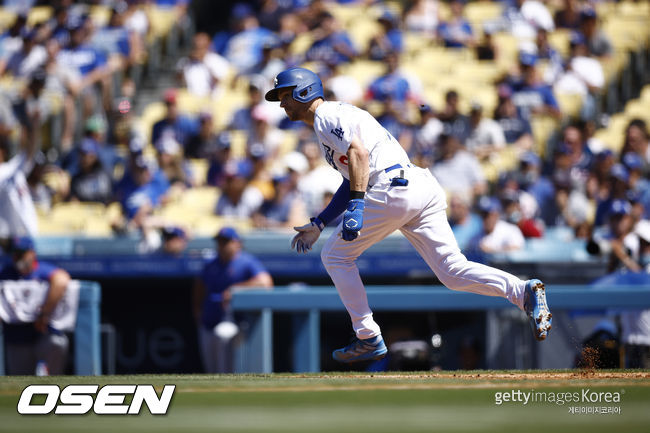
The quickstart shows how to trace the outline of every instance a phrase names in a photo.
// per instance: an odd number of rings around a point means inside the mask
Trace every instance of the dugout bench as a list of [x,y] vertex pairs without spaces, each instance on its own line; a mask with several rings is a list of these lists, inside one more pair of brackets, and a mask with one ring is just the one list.
[[[235,350],[235,371],[239,373],[247,372],[264,373],[273,373],[273,312],[292,313],[292,368],[294,372],[320,372],[320,314],[324,311],[345,311],[334,287],[308,287],[297,290],[291,287],[278,287],[273,290],[253,290],[233,293],[232,310],[248,313],[250,322],[243,343]],[[375,311],[459,311],[517,309],[504,298],[483,296],[471,293],[453,291],[441,286],[374,286],[367,289],[370,306]],[[650,308],[650,286],[613,286],[605,287],[553,285],[547,292],[547,298],[552,311],[574,309],[589,310]]]
[[[85,281],[80,281],[80,286],[77,317],[74,333],[74,375],[101,375],[101,348],[100,325],[100,312],[101,288],[99,284],[95,282]],[[4,343],[2,335],[2,328],[0,323],[0,376],[5,375],[4,362]]]

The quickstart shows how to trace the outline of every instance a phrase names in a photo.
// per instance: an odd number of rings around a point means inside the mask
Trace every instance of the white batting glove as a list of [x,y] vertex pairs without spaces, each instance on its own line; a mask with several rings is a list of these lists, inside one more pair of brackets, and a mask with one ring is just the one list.
[[301,253],[307,253],[318,239],[322,230],[319,225],[320,221],[313,218],[311,222],[302,226],[293,228],[299,233],[293,237],[291,244],[291,248]]

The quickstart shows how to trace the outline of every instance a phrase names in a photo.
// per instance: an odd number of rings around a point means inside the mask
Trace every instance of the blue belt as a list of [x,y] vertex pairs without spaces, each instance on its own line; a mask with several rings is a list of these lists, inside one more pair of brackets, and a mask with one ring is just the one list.
[[[405,167],[400,164],[400,163],[393,165],[385,169],[384,171],[387,173],[393,170],[403,168]],[[407,167],[412,167],[412,165],[411,164],[407,164]]]
[[[403,177],[403,171],[399,176],[391,179],[391,186],[407,186],[409,182],[408,180]],[[385,169],[386,174],[387,173],[396,169],[400,169],[405,167],[398,163]],[[412,165],[407,163],[407,167],[412,167]]]

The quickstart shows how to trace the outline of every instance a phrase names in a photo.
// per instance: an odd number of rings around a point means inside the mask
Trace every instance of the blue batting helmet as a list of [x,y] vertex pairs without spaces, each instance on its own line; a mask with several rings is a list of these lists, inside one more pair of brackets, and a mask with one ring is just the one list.
[[268,91],[265,96],[266,101],[279,101],[278,93],[279,89],[286,88],[294,88],[292,94],[293,98],[299,102],[305,103],[319,97],[324,98],[323,86],[319,77],[313,72],[304,68],[292,68],[284,71],[277,75],[274,84],[274,88]]

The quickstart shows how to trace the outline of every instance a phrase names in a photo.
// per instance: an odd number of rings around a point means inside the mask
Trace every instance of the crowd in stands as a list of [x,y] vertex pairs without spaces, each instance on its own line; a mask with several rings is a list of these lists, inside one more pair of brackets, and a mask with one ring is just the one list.
[[[28,2],[16,2],[15,19],[6,25],[0,38],[0,74],[21,85],[4,86],[0,96],[0,162],[6,162],[16,147],[57,112],[62,120],[54,134],[39,138],[43,152],[41,171],[28,173],[28,183],[38,209],[42,211],[68,201],[120,203],[123,218],[111,222],[115,233],[137,232],[168,224],[158,211],[193,189],[212,188],[216,191],[211,209],[215,216],[246,222],[248,228],[269,229],[288,228],[319,212],[340,183],[340,175],[325,165],[313,132],[287,119],[281,108],[262,99],[277,73],[288,67],[306,65],[322,76],[327,97],[367,108],[404,147],[415,164],[430,168],[448,194],[450,220],[462,248],[488,253],[521,249],[526,238],[541,237],[553,227],[568,227],[575,236],[606,249],[600,238],[622,243],[640,221],[650,217],[650,136],[644,119],[632,118],[618,144],[602,143],[594,132],[604,125],[603,98],[610,80],[620,79],[608,66],[620,49],[603,28],[604,1],[579,0],[467,2],[463,0],[353,1],[264,0],[235,3],[227,27],[213,34],[194,33],[189,49],[171,69],[178,85],[161,95],[163,110],[153,122],[139,122],[132,110],[141,84],[133,70],[146,61],[149,30],[147,8],[174,6],[179,22],[188,17],[189,5],[183,1],[132,1],[98,2],[110,12],[105,23],[97,19],[97,4],[59,0],[46,20],[32,20]],[[434,55],[429,70],[412,67],[429,52],[477,66],[474,77],[482,88],[475,96],[460,78],[439,73]],[[468,9],[478,3],[498,13],[477,19]],[[577,109],[567,113],[560,101],[564,96],[578,98]],[[539,118],[552,125],[540,137]],[[630,246],[617,253],[623,265]],[[432,92],[437,80],[446,84]]]

